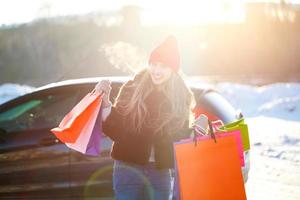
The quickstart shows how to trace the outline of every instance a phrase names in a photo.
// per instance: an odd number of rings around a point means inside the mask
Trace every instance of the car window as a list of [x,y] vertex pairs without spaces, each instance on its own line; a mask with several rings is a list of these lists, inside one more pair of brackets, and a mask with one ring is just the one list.
[[0,113],[0,127],[8,132],[13,132],[25,130],[30,130],[48,128],[56,127],[60,122],[65,115],[74,107],[77,101],[77,93],[71,93],[67,92],[69,93],[51,94],[47,95],[39,98],[39,97],[29,100],[25,102]]
[[12,108],[7,111],[0,114],[0,122],[3,122],[16,119],[18,117],[24,113],[25,112],[35,107],[41,103],[43,101],[39,100],[31,100],[29,101]]

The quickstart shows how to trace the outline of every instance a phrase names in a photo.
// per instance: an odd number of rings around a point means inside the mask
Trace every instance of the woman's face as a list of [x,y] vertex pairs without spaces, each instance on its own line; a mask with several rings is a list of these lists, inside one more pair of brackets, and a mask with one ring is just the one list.
[[158,85],[162,84],[169,80],[173,72],[171,68],[164,65],[160,63],[150,64],[150,69],[149,71],[151,75],[151,77],[153,84]]

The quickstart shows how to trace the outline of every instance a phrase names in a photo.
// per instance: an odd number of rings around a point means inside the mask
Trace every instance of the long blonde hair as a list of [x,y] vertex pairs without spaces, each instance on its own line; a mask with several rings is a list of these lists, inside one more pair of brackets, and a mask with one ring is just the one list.
[[[172,73],[171,77],[167,82],[162,85],[161,90],[171,105],[171,112],[165,113],[161,112],[161,109],[158,110],[159,117],[150,122],[152,127],[154,127],[154,133],[171,133],[183,127],[187,121],[191,116],[191,109],[195,103],[194,97],[190,89],[186,85],[181,75],[177,73]],[[116,100],[115,105],[125,117],[127,115],[132,127],[137,131],[135,132],[140,132],[143,125],[146,124],[146,118],[148,111],[145,102],[146,99],[155,88],[154,84],[152,82],[150,74],[148,70],[144,69],[135,75],[134,79],[138,81],[133,81],[133,84],[126,84],[122,86]],[[122,91],[124,87],[128,87],[132,89],[132,93],[129,94],[132,96],[128,97],[122,98]]]

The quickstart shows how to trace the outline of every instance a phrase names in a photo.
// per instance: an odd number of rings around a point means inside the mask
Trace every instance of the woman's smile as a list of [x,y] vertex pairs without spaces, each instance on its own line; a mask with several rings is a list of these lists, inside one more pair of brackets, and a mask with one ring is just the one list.
[[161,75],[155,75],[157,74],[153,75],[153,76],[155,80],[159,80],[161,77]]
[[162,64],[156,63],[158,64],[154,64],[150,65],[150,71],[152,82],[157,85],[161,84],[165,82],[171,77],[172,71],[169,67],[163,66]]

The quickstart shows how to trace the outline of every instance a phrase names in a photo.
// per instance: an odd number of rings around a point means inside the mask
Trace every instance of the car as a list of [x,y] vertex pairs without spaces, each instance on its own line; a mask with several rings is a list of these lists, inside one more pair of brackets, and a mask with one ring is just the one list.
[[[88,93],[92,90],[99,81],[103,79],[108,79],[112,81],[111,101],[113,102],[117,95],[121,85],[131,78],[127,77],[99,77],[97,78],[88,78],[69,80],[49,84],[45,86],[38,88],[31,92],[0,105],[0,197],[7,199],[52,199],[56,198],[65,199],[85,199],[89,198],[106,199],[113,199],[112,178],[112,167],[113,161],[110,156],[110,150],[112,142],[109,138],[104,135],[101,145],[101,156],[87,156],[70,149],[63,143],[58,140],[50,131],[50,129],[57,126],[65,115]],[[195,112],[207,114],[212,119],[220,119],[226,124],[237,120],[242,117],[241,113],[237,112],[235,108],[216,91],[212,88],[198,81],[189,81],[188,84],[191,88],[196,99],[196,103]],[[245,161],[246,165],[242,168],[244,180],[246,183],[250,165],[249,156],[249,152],[245,152]]]

